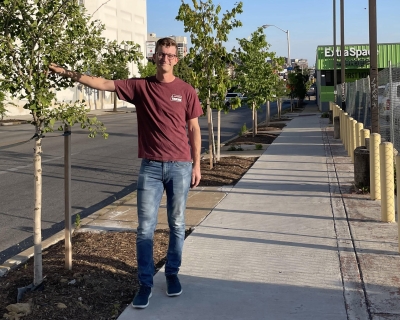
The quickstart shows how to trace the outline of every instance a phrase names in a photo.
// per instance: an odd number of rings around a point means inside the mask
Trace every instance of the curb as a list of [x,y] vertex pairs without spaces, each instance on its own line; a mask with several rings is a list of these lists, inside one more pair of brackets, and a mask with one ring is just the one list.
[[15,120],[17,121],[9,122],[0,122],[0,126],[11,126],[15,125],[26,124],[30,122],[31,121],[25,120]]

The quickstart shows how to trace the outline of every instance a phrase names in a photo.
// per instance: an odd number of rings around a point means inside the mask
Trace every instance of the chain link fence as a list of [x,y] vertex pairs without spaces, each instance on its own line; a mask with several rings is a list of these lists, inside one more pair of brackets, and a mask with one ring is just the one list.
[[[378,96],[379,118],[380,133],[382,138],[386,141],[392,142],[396,150],[400,150],[400,66],[391,66],[378,72]],[[346,112],[354,119],[364,124],[364,128],[371,128],[371,102],[370,81],[369,77],[354,81],[337,85],[337,105],[341,106],[343,101],[345,101],[346,107]]]

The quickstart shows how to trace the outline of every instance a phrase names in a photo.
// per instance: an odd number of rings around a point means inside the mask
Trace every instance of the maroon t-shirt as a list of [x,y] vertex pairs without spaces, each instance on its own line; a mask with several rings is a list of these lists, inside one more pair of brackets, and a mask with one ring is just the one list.
[[193,87],[177,77],[170,83],[159,82],[154,76],[146,78],[135,78],[114,81],[117,95],[119,99],[135,104],[138,123],[138,139],[139,145],[138,156],[149,160],[164,161],[191,161],[191,156],[189,142],[186,129],[186,125],[188,120],[199,117],[203,112],[197,94]]

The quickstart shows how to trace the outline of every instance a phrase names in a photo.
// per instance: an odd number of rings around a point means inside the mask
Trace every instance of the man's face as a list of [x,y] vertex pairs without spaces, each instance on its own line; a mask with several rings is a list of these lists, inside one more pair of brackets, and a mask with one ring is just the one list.
[[157,48],[157,52],[153,56],[157,66],[157,69],[163,71],[163,73],[172,73],[173,69],[173,67],[177,64],[178,60],[178,58],[176,54],[178,49],[174,46],[160,46]]

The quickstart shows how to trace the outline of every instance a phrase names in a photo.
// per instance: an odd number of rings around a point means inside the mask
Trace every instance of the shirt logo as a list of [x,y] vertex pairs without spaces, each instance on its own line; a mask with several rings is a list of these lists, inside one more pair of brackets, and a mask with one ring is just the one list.
[[182,96],[174,94],[173,93],[170,99],[172,101],[178,102],[182,102]]

